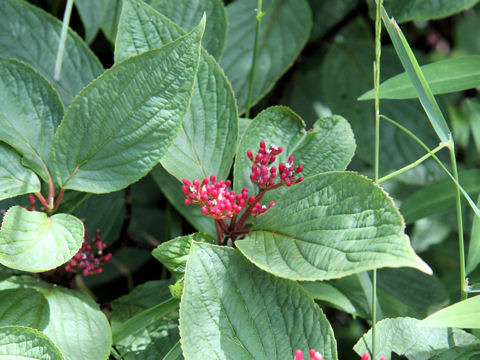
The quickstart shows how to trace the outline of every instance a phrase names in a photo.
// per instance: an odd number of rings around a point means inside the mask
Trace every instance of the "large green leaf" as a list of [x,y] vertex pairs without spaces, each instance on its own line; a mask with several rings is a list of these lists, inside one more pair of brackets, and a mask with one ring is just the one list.
[[0,263],[10,268],[32,272],[40,272],[53,269],[65,263],[77,253],[83,241],[84,233],[83,223],[76,217],[66,214],[57,214],[50,217],[45,212],[29,211],[19,206],[14,206],[6,212],[0,232]]
[[100,28],[101,23],[104,15],[106,11],[110,10],[108,8],[109,2],[104,0],[100,1],[96,0],[76,0],[75,5],[77,9],[83,24],[85,31],[85,41],[90,44],[95,38]]
[[[426,328],[417,326],[421,321],[411,318],[398,318],[394,319],[386,319],[376,324],[376,347],[378,356],[384,356],[387,360],[391,360],[391,353],[394,352],[399,355],[404,355],[410,360],[420,360],[439,359],[478,359],[478,357],[453,357],[459,353],[463,353],[466,349],[471,350],[473,346],[477,348],[477,355],[480,348],[480,341],[474,336],[464,331],[457,329],[449,329],[446,327],[434,327]],[[359,340],[353,349],[360,355],[371,349],[372,332],[371,330]],[[445,358],[440,355],[447,352],[449,357]]]
[[158,165],[152,170],[151,175],[165,196],[178,212],[183,215],[186,219],[196,230],[208,233],[210,235],[216,237],[216,231],[213,219],[205,216],[201,212],[200,207],[193,205],[185,205],[184,201],[185,196],[181,189],[182,183],[164,170],[161,165]]
[[320,301],[348,313],[356,314],[356,310],[354,306],[347,296],[346,296],[336,288],[330,284],[326,282],[322,282],[302,282],[301,284],[304,289],[316,300]]
[[310,177],[288,189],[278,201],[274,207],[258,218],[251,232],[242,240],[237,241],[236,245],[245,256],[259,267],[278,276],[298,280],[323,280],[342,277],[351,274],[382,267],[413,267],[430,274],[432,270],[415,254],[404,231],[403,219],[393,202],[383,190],[364,177],[348,172],[330,172]]
[[[135,359],[157,360],[165,356],[179,339],[178,330],[178,325],[175,320],[178,316],[177,311],[169,311],[166,315],[156,319],[152,322],[147,320],[163,309],[158,306],[166,301],[171,297],[168,289],[169,281],[149,281],[135,288],[132,292],[113,301],[112,304],[111,323],[115,333],[118,338],[120,328],[126,321],[130,321],[136,316],[150,310],[150,315],[141,319],[146,320],[147,325],[142,327],[133,334],[121,340],[115,342],[116,347],[125,360]],[[178,307],[178,302],[174,301],[174,308]],[[152,308],[157,308],[156,313],[151,311]],[[124,331],[129,329],[123,326]]]
[[0,291],[0,297],[2,300],[0,303],[0,326],[15,325],[25,326],[37,329],[42,331],[48,325],[50,318],[50,312],[48,304],[45,301],[44,295],[40,292],[31,288],[18,288],[16,289],[8,289]]
[[35,171],[48,181],[47,161],[49,157],[51,142],[56,129],[63,116],[63,106],[57,93],[44,77],[27,65],[15,60],[0,58],[0,123],[2,130],[0,134],[0,140],[6,142],[18,151],[23,157],[24,163]]
[[[377,315],[377,319],[384,317],[396,317],[407,316],[421,319],[449,303],[449,298],[445,287],[437,277],[424,274],[414,269],[406,268],[400,268],[396,269],[379,269],[377,273],[377,295],[378,299],[377,304],[379,304],[382,310],[383,316]],[[357,274],[328,282],[350,300],[356,310],[352,313],[367,319],[371,319],[371,306],[369,306],[369,297],[372,293],[365,293],[364,285],[362,283],[364,274]]]
[[260,141],[264,140],[266,144],[274,144],[283,148],[283,152],[278,156],[278,163],[287,162],[290,155],[295,155],[295,165],[303,165],[304,169],[301,175],[306,178],[322,172],[345,169],[349,163],[355,151],[355,141],[349,123],[343,118],[339,116],[332,116],[321,119],[316,122],[311,130],[306,131],[304,121],[288,108],[279,106],[269,108],[258,115],[250,124],[243,135],[238,147],[238,154],[236,158],[234,169],[235,190],[239,192],[244,187],[249,188],[250,192],[257,191],[256,186],[250,181],[251,163],[246,154],[249,149],[256,155]]
[[[407,224],[411,223],[419,219],[435,214],[455,209],[456,186],[449,177],[444,179],[434,182],[411,195],[401,205],[400,210],[404,217]],[[480,193],[480,170],[473,169],[460,172],[459,175],[460,183],[468,194],[473,195]]]
[[0,2],[0,56],[18,59],[32,66],[48,79],[59,93],[65,105],[69,105],[82,88],[103,72],[103,67],[99,61],[77,34],[69,29],[65,47],[65,55],[63,59],[62,74],[61,78],[58,82],[53,79],[56,58],[62,25],[60,21],[49,14],[23,0],[5,0]]
[[306,292],[295,282],[275,277],[260,270],[243,258],[239,252],[230,248],[194,243],[187,266],[184,294],[180,306],[180,331],[184,355],[187,360],[203,359],[268,360],[266,359],[291,360],[296,349],[307,350],[315,347],[326,359],[337,360],[336,344],[331,327],[320,309]]
[[[275,83],[292,64],[308,39],[312,22],[311,13],[307,0],[264,0],[262,10],[267,13],[261,20],[255,76],[255,80],[253,84],[252,102],[255,103],[269,91]],[[252,63],[256,22],[255,10],[258,5],[257,0],[237,0],[227,6],[228,20],[228,37],[224,55],[221,64],[231,82],[236,95],[241,113],[245,112],[249,83],[249,76]]]
[[40,192],[41,189],[40,182],[36,174],[31,170],[26,168],[21,165],[21,156],[14,150],[7,145],[0,142],[0,150],[1,154],[0,161],[0,200],[9,198],[24,194],[31,193]]
[[474,6],[480,0],[385,0],[384,3],[385,6],[399,22],[404,22],[414,20],[421,20],[436,19],[446,17],[462,11]]
[[[480,86],[480,55],[471,55],[462,57],[444,60],[422,66],[421,68],[426,80],[430,86],[433,94],[442,94],[460,91],[473,88]],[[417,94],[413,85],[406,73],[402,73],[387,80],[380,85],[380,98],[387,99],[405,99],[416,98]],[[375,91],[371,90],[360,96],[359,100],[369,100],[375,98]]]
[[420,323],[421,326],[436,327],[448,327],[469,328],[473,328],[477,329],[480,328],[480,295],[479,295],[449,306],[429,316]]
[[53,140],[51,158],[56,182],[63,188],[96,193],[111,192],[125,187],[146,175],[162,156],[175,137],[189,105],[199,60],[200,43],[204,27],[204,20],[193,32],[159,49],[150,51],[128,59],[114,66],[82,91],[69,108]]
[[17,326],[7,326],[3,327],[0,327],[0,357],[5,359],[14,360],[18,359],[31,360],[63,360],[65,359],[61,352],[47,336],[38,331],[27,327]]
[[[180,180],[184,178],[195,179],[202,179],[214,173],[220,178],[225,178],[228,174],[233,159],[238,133],[236,101],[232,89],[220,67],[210,55],[202,51],[191,103],[179,133],[161,161],[164,168]],[[121,18],[116,43],[116,61],[159,47],[182,36],[185,32],[178,26],[146,4],[137,0],[129,0],[124,3],[125,10]]]
[[193,241],[198,242],[204,242],[213,244],[217,241],[212,237],[205,233],[196,233],[190,235],[178,237],[169,241],[163,243],[153,250],[152,255],[164,265],[176,278],[183,277],[191,246]]
[[[13,289],[22,290],[26,288],[33,289],[43,294],[44,298],[41,304],[37,304],[36,308],[37,316],[43,319],[47,316],[46,326],[39,329],[52,340],[68,360],[95,360],[106,359],[110,353],[111,341],[111,330],[107,319],[94,301],[84,292],[66,289],[62,287],[45,283],[29,277],[12,277],[0,283],[0,289]],[[20,313],[16,323],[20,324],[29,318]]]
[[202,43],[204,48],[216,59],[220,59],[223,53],[224,48],[227,36],[227,15],[222,0],[178,0],[173,2],[170,0],[152,0],[151,6],[180,26],[189,32],[198,22],[205,12],[207,19],[205,34]]

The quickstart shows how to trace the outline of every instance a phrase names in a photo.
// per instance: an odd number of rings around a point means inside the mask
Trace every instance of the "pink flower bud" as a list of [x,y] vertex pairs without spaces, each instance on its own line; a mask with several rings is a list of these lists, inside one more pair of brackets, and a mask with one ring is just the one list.
[[196,179],[193,181],[193,186],[196,188],[198,188],[200,185],[199,181]]
[[251,195],[248,201],[250,205],[251,204],[255,202],[255,196],[252,195],[252,197]]
[[264,140],[260,141],[260,148],[265,148],[265,146],[266,146],[264,141],[262,141]]
[[299,165],[296,170],[296,173],[298,173],[302,171],[303,171],[304,168],[303,165]]
[[251,160],[253,160],[253,154],[251,150],[247,150],[247,157]]
[[213,185],[216,181],[216,176],[215,174],[211,174],[210,176],[210,180]]
[[204,215],[208,215],[209,211],[208,211],[207,207],[203,206],[201,209],[201,211]]
[[183,182],[184,184],[189,187],[192,186],[191,182],[187,179],[185,178],[184,177]]
[[304,179],[304,177],[300,177],[295,181],[298,183],[302,182]]
[[296,349],[295,356],[295,360],[303,360],[303,353],[299,348],[297,351]]
[[368,353],[366,351],[362,356],[361,360],[369,360],[370,358]]
[[294,158],[295,159],[293,155],[290,155],[288,159],[289,162],[294,162]]
[[186,205],[190,205],[191,204],[191,200],[187,198],[185,200],[184,198],[184,202]]

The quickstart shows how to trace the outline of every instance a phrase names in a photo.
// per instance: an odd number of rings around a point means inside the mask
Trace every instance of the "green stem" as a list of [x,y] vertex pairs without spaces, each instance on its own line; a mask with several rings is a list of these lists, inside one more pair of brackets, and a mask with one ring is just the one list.
[[[381,9],[383,4],[383,0],[377,0],[376,6],[375,35],[375,56],[374,71],[375,107],[375,153],[374,176],[375,183],[378,183],[379,177],[379,169],[380,125],[380,99],[379,95],[380,77],[381,40]],[[376,359],[376,306],[377,272],[374,268],[373,273],[372,302],[372,359]]]
[[377,184],[379,184],[386,181],[391,179],[419,165],[423,162],[429,158],[433,156],[433,154],[434,154],[447,146],[445,143],[441,143],[441,144],[414,162],[394,172],[379,179],[378,178]]
[[[464,249],[463,228],[462,209],[460,191],[459,187],[457,185],[456,190],[456,206],[458,229],[459,257],[460,267],[460,285],[461,299],[463,300],[467,299],[468,295],[465,289],[465,258]],[[454,146],[451,146],[450,149],[451,163],[454,177],[457,183],[459,179],[456,161],[455,152]]]
[[262,0],[258,0],[257,12],[256,21],[256,28],[254,46],[252,60],[252,65],[250,70],[249,85],[246,105],[245,116],[248,119],[250,115],[250,106],[252,97],[253,87],[257,57],[259,36],[261,19],[265,13],[262,13]]
[[67,36],[71,13],[72,11],[74,0],[68,0],[67,3],[64,14],[61,35],[57,55],[55,66],[54,77],[54,81],[59,81],[61,77],[61,73],[64,53]]

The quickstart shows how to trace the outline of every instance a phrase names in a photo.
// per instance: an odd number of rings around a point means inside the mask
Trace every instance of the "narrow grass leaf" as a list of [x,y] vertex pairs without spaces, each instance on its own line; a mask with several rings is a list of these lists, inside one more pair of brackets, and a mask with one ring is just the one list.
[[[475,270],[480,263],[480,216],[474,216],[469,246],[467,260],[466,269],[466,273],[468,274]],[[480,206],[480,196],[477,201],[477,206]]]

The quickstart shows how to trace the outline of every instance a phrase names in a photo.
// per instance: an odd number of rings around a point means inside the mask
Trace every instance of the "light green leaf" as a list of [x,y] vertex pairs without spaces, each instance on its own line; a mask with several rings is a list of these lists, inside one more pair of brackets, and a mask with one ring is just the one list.
[[[178,135],[161,161],[164,168],[180,180],[184,178],[195,179],[202,179],[216,173],[218,178],[225,179],[229,172],[233,159],[238,131],[236,102],[232,89],[220,67],[210,55],[203,50],[200,57],[200,62],[190,106]],[[185,32],[178,26],[149,6],[138,0],[129,0],[124,3],[125,10],[121,16],[116,44],[116,61],[159,47],[182,36]]]
[[[455,209],[456,186],[449,177],[441,180],[434,182],[411,195],[401,205],[400,210],[407,224],[414,222],[419,219],[435,214]],[[460,172],[459,175],[460,183],[468,194],[473,195],[480,193],[480,170],[473,169]]]
[[[424,328],[416,326],[421,321],[410,318],[397,318],[395,319],[386,319],[377,323],[376,328],[377,333],[376,338],[376,347],[378,356],[384,356],[387,360],[391,360],[391,353],[394,352],[399,355],[404,355],[410,360],[424,360],[437,359],[439,355],[447,351],[451,351],[449,359],[453,359],[454,354],[458,352],[463,352],[465,348],[469,349],[473,346],[480,348],[480,341],[474,336],[464,331],[457,329],[449,329],[445,327],[436,327]],[[371,342],[372,332],[371,330],[357,342],[354,348],[355,352],[360,355],[371,349]]]
[[109,2],[104,0],[100,1],[96,0],[76,0],[75,5],[77,9],[84,27],[85,31],[85,41],[90,44],[95,38],[99,30],[102,19],[105,13],[108,8]]
[[184,359],[180,344],[180,342],[177,342],[167,354],[163,359],[164,360],[182,360]]
[[[114,331],[115,346],[126,360],[135,359],[139,357],[146,360],[159,360],[168,353],[170,348],[179,340],[177,318],[178,300],[172,300],[168,287],[169,281],[149,281],[135,288],[132,292],[113,301],[111,320]],[[162,315],[163,310],[168,310]]]
[[204,12],[207,18],[205,33],[202,43],[203,47],[216,59],[220,59],[223,53],[224,48],[227,36],[227,15],[222,0],[178,0],[174,2],[170,0],[152,0],[151,6],[187,31],[190,31],[200,20]]
[[[466,270],[466,274],[470,274],[480,263],[480,219],[478,216],[474,216],[469,246],[467,259]],[[480,196],[477,201],[477,206],[480,206]]]
[[117,28],[122,9],[122,0],[102,0],[106,2],[105,9],[106,7],[106,11],[104,11],[100,26],[102,31],[107,39],[112,43],[115,43],[116,36],[117,32]]
[[0,133],[0,140],[6,142],[18,151],[23,157],[23,161],[26,166],[30,167],[42,176],[44,180],[48,181],[47,161],[49,157],[51,142],[56,129],[63,116],[63,106],[57,93],[44,77],[29,66],[13,59],[0,58],[0,125],[3,129]]
[[384,8],[382,6],[382,19],[389,34],[398,56],[410,79],[414,87],[418,97],[428,117],[433,128],[442,142],[448,142],[450,139],[450,130],[442,113],[435,99],[428,83],[407,41],[400,28],[394,19],[390,19]]
[[[260,141],[264,140],[267,145],[272,144],[283,147],[282,153],[278,156],[277,165],[281,162],[287,162],[290,155],[295,155],[295,165],[303,165],[304,169],[300,175],[306,178],[322,172],[345,169],[349,163],[355,151],[355,142],[350,125],[345,119],[339,116],[326,117],[317,121],[311,130],[307,132],[303,120],[288,107],[276,106],[261,112],[250,124],[241,139],[238,148],[238,154],[236,158],[234,169],[235,191],[240,192],[243,187],[248,187],[251,194],[259,189],[250,181],[251,168],[252,164],[246,154],[249,149],[256,155]],[[283,193],[281,190],[274,193]]]
[[53,79],[56,56],[61,33],[62,23],[51,15],[23,0],[1,0],[0,5],[0,56],[15,58],[29,64],[46,77],[59,93],[64,104],[68,106],[80,90],[103,72],[103,68],[100,62],[78,35],[69,29],[67,38],[62,68],[62,77],[58,82]]
[[437,327],[452,327],[476,329],[480,328],[480,295],[467,299],[449,306],[431,315],[425,319],[419,324],[420,326]]
[[[442,94],[460,91],[473,88],[480,86],[480,55],[471,55],[462,57],[444,60],[425,65],[420,68],[424,75],[427,82],[430,86],[433,94]],[[380,98],[385,99],[408,99],[417,97],[416,91],[406,72],[391,78],[383,82],[380,86]],[[359,97],[359,100],[369,100],[374,99],[375,95],[374,90],[370,90]]]
[[42,330],[48,325],[50,318],[50,312],[48,304],[43,294],[35,289],[29,288],[18,288],[14,289],[0,290],[0,297],[2,300],[0,303],[0,326],[15,325],[24,326]]
[[179,213],[183,215],[190,224],[198,231],[205,232],[212,236],[216,237],[216,231],[213,219],[205,216],[201,212],[200,207],[193,205],[185,205],[184,201],[185,196],[181,189],[182,183],[164,170],[161,165],[158,165],[152,170],[151,174],[156,183],[170,203]]
[[187,360],[206,359],[265,360],[270,359],[291,360],[296,349],[307,350],[315,347],[326,359],[337,360],[336,344],[331,327],[320,309],[300,286],[294,282],[272,276],[260,270],[240,255],[238,251],[230,248],[196,243],[192,247],[190,258],[187,264],[184,294],[180,306],[180,331],[184,355]]
[[247,258],[261,268],[278,276],[296,280],[323,280],[337,278],[367,270],[384,267],[413,267],[430,274],[432,270],[414,252],[405,233],[403,220],[393,202],[383,190],[364,177],[348,172],[330,172],[306,178],[302,183],[290,187],[272,208],[258,218],[251,232],[242,240],[236,241],[236,246]]
[[[310,9],[306,0],[264,0],[262,10],[267,14],[262,18],[259,39],[259,43],[252,97],[252,106],[265,95],[286,70],[291,66],[308,39],[312,22]],[[221,64],[231,82],[238,101],[240,113],[245,111],[249,82],[249,75],[251,67],[255,33],[257,0],[237,0],[227,6],[228,22],[228,36],[224,55]]]
[[193,32],[159,49],[150,51],[127,60],[114,66],[82,91],[69,108],[53,139],[51,159],[56,182],[63,188],[96,193],[110,192],[124,188],[147,174],[163,155],[177,133],[189,104],[199,60],[200,43],[204,27],[203,20]]
[[[23,277],[12,277],[0,283],[0,289],[25,288],[33,289],[43,294],[45,300],[35,308],[40,319],[49,316],[45,327],[40,330],[52,340],[68,360],[93,360],[106,359],[110,353],[111,343],[111,330],[107,319],[98,306],[86,293],[79,291],[66,289],[62,287],[42,282],[27,276]],[[23,321],[19,317],[18,322]]]
[[152,255],[164,265],[168,269],[169,269],[176,278],[181,278],[184,274],[187,261],[189,257],[190,249],[193,241],[198,242],[204,242],[212,244],[216,243],[216,239],[205,233],[197,233],[179,237],[163,243],[153,250]]
[[29,211],[19,206],[14,206],[6,212],[0,232],[0,263],[8,267],[19,270],[33,272],[39,272],[51,270],[63,264],[75,255],[81,247],[84,235],[84,227],[82,222],[76,217],[66,214],[57,214],[50,217],[44,212]]
[[443,18],[460,12],[474,6],[480,0],[385,0],[384,4],[385,6],[399,22],[404,22],[414,20],[425,20]]
[[29,169],[22,166],[21,163],[21,159],[20,155],[7,145],[0,142],[0,150],[1,154],[0,159],[0,200],[14,197],[18,195],[40,192],[41,188],[39,179],[34,172]]
[[27,327],[17,326],[6,326],[4,327],[0,327],[0,357],[10,360],[20,359],[29,360],[63,360],[65,359],[60,351],[48,337],[40,332]]
[[341,292],[336,288],[330,284],[326,282],[303,282],[299,284],[315,299],[328,304],[338,309],[351,314],[355,314],[356,312],[355,308],[351,301]]
[[480,103],[469,99],[467,98],[465,103],[468,117],[470,122],[470,127],[474,142],[476,146],[477,151],[480,152]]

